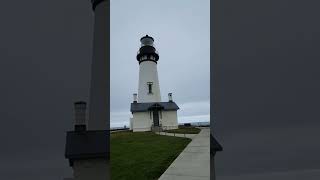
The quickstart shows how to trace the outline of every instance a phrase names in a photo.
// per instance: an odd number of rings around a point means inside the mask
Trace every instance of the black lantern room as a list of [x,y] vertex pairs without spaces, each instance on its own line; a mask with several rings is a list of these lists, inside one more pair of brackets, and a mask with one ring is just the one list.
[[137,59],[139,62],[139,64],[144,61],[152,61],[156,63],[158,63],[157,62],[159,58],[158,52],[156,50],[154,46],[154,39],[150,36],[146,35],[140,39],[141,45],[141,46],[137,54]]

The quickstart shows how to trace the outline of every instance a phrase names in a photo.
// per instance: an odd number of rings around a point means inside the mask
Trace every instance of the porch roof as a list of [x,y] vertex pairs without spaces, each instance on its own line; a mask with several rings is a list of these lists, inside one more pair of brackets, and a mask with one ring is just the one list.
[[131,112],[144,112],[149,111],[149,110],[154,108],[158,108],[164,111],[175,111],[179,109],[179,108],[175,102],[151,102],[149,103],[131,103]]

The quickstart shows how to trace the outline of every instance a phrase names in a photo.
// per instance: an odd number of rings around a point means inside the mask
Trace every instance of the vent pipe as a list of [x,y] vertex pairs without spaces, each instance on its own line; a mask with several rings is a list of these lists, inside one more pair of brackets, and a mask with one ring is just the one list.
[[87,106],[86,102],[82,101],[79,101],[74,103],[74,114],[75,123],[74,125],[75,131],[85,131],[86,129],[86,106]]
[[133,102],[136,103],[137,103],[137,93],[134,93],[133,96]]
[[172,97],[172,93],[168,93],[168,96],[169,102],[173,102]]

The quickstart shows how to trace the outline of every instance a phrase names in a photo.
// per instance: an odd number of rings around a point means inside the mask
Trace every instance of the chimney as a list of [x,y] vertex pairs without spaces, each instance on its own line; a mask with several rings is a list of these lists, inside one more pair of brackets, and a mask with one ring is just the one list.
[[169,102],[173,102],[172,97],[172,93],[168,93],[168,96]]
[[74,112],[75,126],[74,124],[75,131],[85,131],[86,129],[86,102],[82,101],[79,101],[74,103]]
[[137,93],[134,93],[133,96],[133,102],[136,103],[137,103]]

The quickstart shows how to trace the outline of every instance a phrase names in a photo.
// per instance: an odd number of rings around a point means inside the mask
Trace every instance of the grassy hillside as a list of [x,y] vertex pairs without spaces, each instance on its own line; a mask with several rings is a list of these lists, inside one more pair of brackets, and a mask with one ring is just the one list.
[[130,179],[147,180],[158,179],[162,174],[182,151],[187,145],[191,140],[186,138],[166,136],[157,135],[151,132],[117,132],[111,134],[111,174],[112,180],[123,180]]

